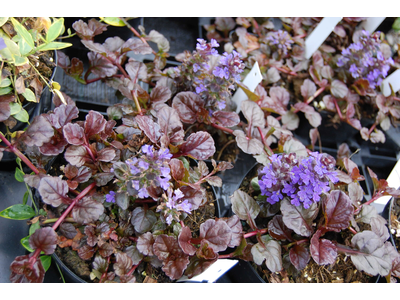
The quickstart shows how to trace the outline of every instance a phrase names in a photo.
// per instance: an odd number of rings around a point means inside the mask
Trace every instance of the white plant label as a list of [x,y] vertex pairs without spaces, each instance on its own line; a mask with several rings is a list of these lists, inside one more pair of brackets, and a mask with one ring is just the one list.
[[324,17],[321,21],[317,26],[306,39],[305,44],[305,56],[308,60],[313,54],[322,44],[331,33],[334,29],[337,24],[341,21],[342,17]]
[[[398,189],[400,186],[400,160],[399,160],[394,167],[387,179],[388,185],[390,187]],[[393,196],[382,196],[373,202],[372,205],[376,208],[378,213],[381,213],[384,209],[384,208],[391,198]]]
[[[254,92],[257,86],[262,80],[262,75],[257,61],[253,66],[251,70],[247,75],[243,81],[242,83],[246,86],[247,86],[250,91]],[[232,100],[237,106],[236,113],[240,112],[241,103],[249,98],[241,88],[238,88],[234,95],[233,94]]]
[[391,93],[390,84],[392,87],[394,92],[396,92],[400,90],[400,69],[397,69],[397,70],[384,79],[381,84],[381,90],[384,96],[387,97],[391,95]]
[[235,265],[238,263],[238,260],[226,259],[219,259],[208,268],[202,273],[189,279],[187,276],[184,276],[177,281],[180,282],[205,282],[212,283],[216,281],[220,277],[224,274]]
[[370,33],[372,33],[378,28],[380,24],[384,21],[385,17],[369,17],[361,23],[361,26],[362,28]]

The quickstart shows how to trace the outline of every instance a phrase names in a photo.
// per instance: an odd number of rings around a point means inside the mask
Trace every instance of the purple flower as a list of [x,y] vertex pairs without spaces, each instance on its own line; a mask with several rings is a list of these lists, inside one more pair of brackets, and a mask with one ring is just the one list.
[[198,43],[196,45],[196,49],[199,50],[205,50],[207,49],[207,45],[205,40],[204,39],[200,39],[200,38],[196,40],[200,43]]
[[0,50],[1,50],[7,47],[5,43],[3,38],[1,36],[0,39]]
[[106,199],[105,201],[109,203],[115,203],[115,193],[114,191],[110,191],[109,194],[106,195]]
[[216,48],[214,47],[219,47],[220,46],[215,39],[211,39],[211,43],[210,43],[212,48],[213,47]]
[[143,187],[139,190],[138,197],[143,199],[144,198],[150,197],[149,196],[149,195],[146,188],[144,187]]
[[217,102],[217,105],[219,110],[223,110],[226,106],[226,105],[225,101],[221,101]]
[[349,71],[352,75],[354,79],[355,78],[359,77],[358,70],[357,66],[354,64],[353,63],[350,67]]
[[269,46],[278,48],[285,56],[291,48],[291,44],[293,44],[294,43],[287,31],[280,30],[271,33],[266,37],[266,41]]
[[196,87],[196,93],[199,94],[204,91],[207,91],[207,88],[203,85],[205,84],[200,84],[200,85]]
[[196,72],[201,69],[200,68],[200,67],[196,62],[193,66],[193,71]]
[[171,178],[165,178],[159,177],[158,181],[162,189],[163,188],[165,190],[167,190],[168,189],[170,185],[169,180]]
[[158,158],[160,159],[164,159],[168,160],[172,158],[173,155],[169,152],[169,149],[160,149],[158,152]]

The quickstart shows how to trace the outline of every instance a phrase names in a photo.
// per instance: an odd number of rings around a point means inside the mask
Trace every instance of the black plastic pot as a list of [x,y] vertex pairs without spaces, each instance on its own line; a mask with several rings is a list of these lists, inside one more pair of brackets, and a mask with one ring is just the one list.
[[[39,103],[32,102],[28,102],[23,105],[23,107],[29,115],[29,122],[31,123],[35,117],[47,111],[51,108],[52,103],[53,95],[49,90],[47,86],[45,86],[42,92]],[[3,157],[0,162],[0,169],[7,170],[16,166],[15,161],[16,157],[12,152],[3,151]],[[17,120],[17,124],[10,130],[12,132],[24,130],[28,125],[25,123],[18,121]],[[0,131],[4,133],[7,132],[6,127],[3,123],[0,123]],[[57,67],[55,67],[49,80],[52,81],[56,75],[56,71]],[[56,65],[58,60],[57,53],[58,52],[54,51],[54,61]],[[1,141],[2,146],[6,145]]]
[[[384,217],[388,220],[389,220],[388,224],[390,237],[390,240],[393,246],[396,248],[395,238],[392,233],[391,230],[391,219],[394,202],[394,201],[398,200],[394,197],[393,196],[387,204],[384,211],[385,216]],[[399,282],[400,284],[400,279],[396,277],[395,278],[398,284]],[[386,215],[387,217],[387,218],[385,217]],[[398,250],[399,252],[399,249]]]

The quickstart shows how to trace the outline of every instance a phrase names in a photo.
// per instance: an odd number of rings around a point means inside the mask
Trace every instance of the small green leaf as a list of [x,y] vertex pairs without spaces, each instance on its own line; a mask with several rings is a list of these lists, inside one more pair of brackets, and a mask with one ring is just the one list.
[[41,45],[41,46],[37,48],[37,49],[41,51],[58,50],[66,48],[72,46],[72,44],[71,43],[57,42],[49,42],[51,43]]
[[29,235],[32,235],[36,230],[40,228],[40,224],[41,223],[38,222],[34,223],[30,226],[29,231]]
[[47,255],[42,255],[44,256],[40,256],[41,261],[44,269],[46,271],[48,270],[51,264],[51,256]]
[[108,24],[113,26],[124,27],[125,25],[125,23],[117,17],[100,17],[101,20]]
[[14,115],[12,116],[16,119],[21,122],[26,123],[29,121],[29,115],[25,109],[21,109],[21,111]]
[[11,80],[8,78],[4,78],[6,79],[2,79],[0,83],[0,88],[2,88],[7,87],[11,85]]
[[31,35],[30,34],[26,28],[15,19],[13,18],[11,18],[12,23],[14,27],[14,28],[17,32],[26,42],[31,48],[35,48],[34,42]]
[[35,216],[35,213],[32,207],[27,205],[20,204],[16,204],[12,206],[11,206],[0,212],[0,217],[16,220],[24,220],[29,219]]
[[23,199],[23,203],[25,206],[27,202],[29,197],[29,193],[27,190],[24,194]]
[[23,39],[21,39],[18,44],[20,53],[23,56],[27,56],[32,49],[32,47]]
[[0,89],[0,96],[10,94],[12,92],[12,88],[10,87],[3,87],[1,88]]
[[7,22],[8,18],[9,17],[0,17],[0,28],[2,26]]
[[258,177],[254,177],[253,179],[252,177],[251,184],[252,188],[256,191],[260,191],[260,187],[258,181]]
[[245,93],[249,100],[256,102],[260,99],[260,97],[245,87],[243,84],[239,83],[238,84],[238,85]]
[[11,102],[9,106],[10,106],[10,114],[13,115],[14,115],[21,111],[22,107],[19,103]]
[[46,35],[46,40],[47,42],[51,42],[57,38],[58,38],[61,33],[62,33],[64,26],[64,18],[58,18],[50,27]]
[[21,66],[27,64],[29,62],[27,58],[28,57],[24,57],[13,55],[14,63],[15,66]]
[[394,30],[399,31],[400,29],[400,17],[396,18],[396,19],[393,24],[392,27]]
[[25,175],[23,171],[19,168],[16,168],[15,171],[15,179],[19,182],[24,182],[24,175]]
[[22,238],[20,241],[21,245],[27,250],[30,252],[31,252],[35,251],[30,247],[29,242],[29,237],[31,236],[29,236]]
[[28,101],[33,102],[37,102],[36,96],[35,95],[32,90],[31,90],[28,88],[26,88],[24,93],[21,94],[25,97],[25,99]]

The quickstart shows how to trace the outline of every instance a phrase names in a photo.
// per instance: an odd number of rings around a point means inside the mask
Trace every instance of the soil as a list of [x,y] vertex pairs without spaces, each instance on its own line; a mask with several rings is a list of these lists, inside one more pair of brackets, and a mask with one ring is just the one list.
[[[335,264],[331,265],[319,265],[311,258],[306,267],[302,270],[297,270],[292,266],[278,273],[273,273],[267,268],[264,262],[261,267],[252,262],[251,264],[265,282],[276,283],[280,282],[289,283],[362,283],[377,282],[377,277],[370,276],[363,272],[358,271],[351,261],[351,258],[339,252]],[[244,191],[257,200],[258,192],[254,190],[250,183],[252,178],[257,175],[257,166],[246,175],[239,189]],[[334,240],[341,244],[349,246],[353,234],[346,230],[339,233],[330,232],[325,235],[335,235]],[[273,217],[265,218],[257,217],[255,221],[259,228],[266,228],[269,221]],[[358,224],[361,230],[371,229],[369,224]],[[257,243],[255,237],[253,243]],[[285,266],[285,257],[283,263]]]

